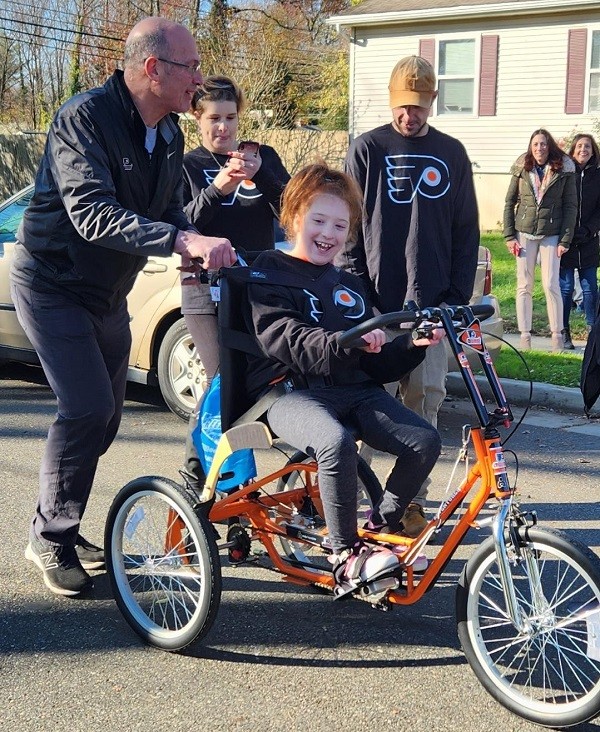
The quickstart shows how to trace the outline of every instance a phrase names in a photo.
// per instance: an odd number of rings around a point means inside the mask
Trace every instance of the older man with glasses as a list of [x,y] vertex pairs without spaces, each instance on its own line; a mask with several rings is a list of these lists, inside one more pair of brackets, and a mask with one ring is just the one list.
[[108,449],[118,431],[123,405],[131,339],[126,298],[148,256],[169,256],[175,251],[185,260],[200,258],[208,269],[232,265],[236,256],[228,239],[202,236],[188,222],[182,210],[182,172],[183,138],[174,113],[187,111],[202,77],[196,43],[187,28],[162,18],[147,18],[136,25],[126,38],[123,71],[117,70],[104,86],[75,96],[59,109],[49,130],[46,147],[36,178],[35,191],[20,228],[11,275],[11,289],[17,315],[37,353],[58,402],[58,416],[50,428],[41,467],[39,496],[25,556],[42,571],[45,584],[56,595],[75,596],[93,586],[87,570],[103,567],[103,551],[81,537],[80,524],[89,497],[99,457]]

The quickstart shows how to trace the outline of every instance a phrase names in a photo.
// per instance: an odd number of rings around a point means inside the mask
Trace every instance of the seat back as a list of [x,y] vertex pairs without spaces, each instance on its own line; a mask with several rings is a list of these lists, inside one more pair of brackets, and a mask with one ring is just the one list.
[[246,383],[247,359],[248,354],[259,354],[260,350],[256,339],[249,333],[245,323],[244,312],[248,312],[247,283],[227,274],[227,270],[223,270],[220,282],[220,300],[218,308],[219,348],[221,383],[220,398],[222,432],[228,429],[254,404],[247,394]]
[[[281,285],[289,287],[304,288],[315,280],[288,272],[263,270],[252,267],[233,267],[220,270],[220,300],[218,311],[220,371],[221,375],[221,390],[220,394],[222,431],[224,432],[243,417],[247,420],[261,419],[274,399],[280,394],[275,393],[277,387],[261,397],[256,404],[249,398],[246,388],[246,374],[249,355],[265,357],[256,338],[247,328],[245,318],[250,312],[247,290],[248,284]],[[325,282],[331,285],[340,278],[336,270],[332,270]]]

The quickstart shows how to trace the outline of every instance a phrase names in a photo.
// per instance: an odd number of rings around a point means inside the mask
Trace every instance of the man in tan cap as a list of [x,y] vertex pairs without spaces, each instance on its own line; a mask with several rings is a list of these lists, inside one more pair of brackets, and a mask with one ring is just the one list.
[[[398,61],[391,74],[388,92],[393,121],[357,137],[351,144],[345,162],[345,170],[357,180],[364,195],[363,223],[355,242],[348,243],[337,263],[361,276],[368,288],[374,303],[382,312],[401,310],[407,301],[414,300],[420,307],[467,303],[471,297],[477,264],[479,237],[478,214],[470,162],[463,146],[458,140],[440,132],[427,123],[437,94],[435,71],[428,61],[418,56],[408,56]],[[424,362],[400,384],[400,395],[407,406],[437,427],[437,415],[446,393],[447,356],[444,348],[429,348]],[[426,524],[424,512],[427,490],[425,484],[403,516],[403,531],[410,536],[417,536]]]

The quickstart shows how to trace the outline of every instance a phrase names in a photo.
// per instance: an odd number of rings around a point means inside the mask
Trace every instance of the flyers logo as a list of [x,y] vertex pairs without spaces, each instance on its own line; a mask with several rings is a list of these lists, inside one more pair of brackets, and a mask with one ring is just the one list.
[[388,189],[388,197],[395,203],[402,204],[411,203],[417,194],[430,199],[440,198],[447,192],[450,186],[450,175],[447,165],[441,160],[432,156],[420,155],[391,155],[385,157]]
[[362,317],[365,312],[365,304],[363,298],[357,293],[344,286],[339,284],[334,287],[332,295],[334,303],[343,316],[350,319],[357,319]]
[[[364,316],[366,309],[363,297],[358,293],[338,283],[332,290],[332,296],[333,302],[336,308],[345,318],[352,319],[358,319]],[[302,291],[308,298],[310,308],[309,317],[314,321],[318,323],[320,322],[324,313],[322,304],[317,296],[313,293],[306,289]]]
[[[238,198],[248,200],[259,198],[263,195],[257,188],[254,182],[248,179],[241,182],[237,187],[234,192],[225,198],[221,205],[224,206],[232,206]],[[208,186],[214,181],[214,179],[220,170],[209,170],[207,169],[203,172]]]

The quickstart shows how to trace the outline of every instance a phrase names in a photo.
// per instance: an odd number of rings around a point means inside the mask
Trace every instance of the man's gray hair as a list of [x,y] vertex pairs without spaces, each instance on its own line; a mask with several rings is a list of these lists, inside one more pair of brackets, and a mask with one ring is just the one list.
[[148,56],[163,57],[169,56],[171,49],[167,37],[167,33],[165,28],[159,28],[153,32],[140,35],[128,40],[125,45],[124,54],[124,68],[135,65],[142,64]]

